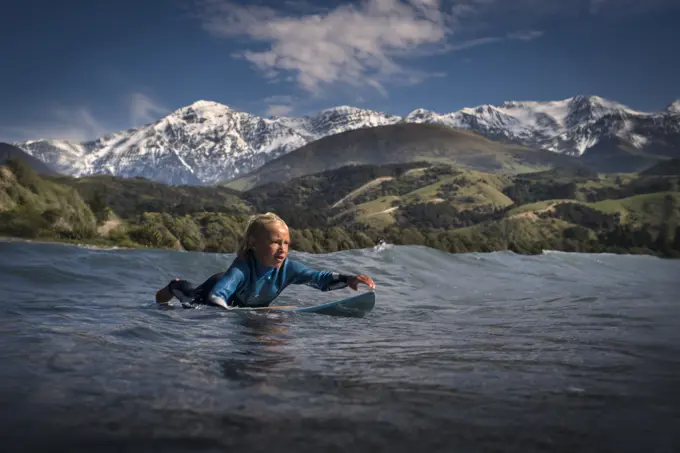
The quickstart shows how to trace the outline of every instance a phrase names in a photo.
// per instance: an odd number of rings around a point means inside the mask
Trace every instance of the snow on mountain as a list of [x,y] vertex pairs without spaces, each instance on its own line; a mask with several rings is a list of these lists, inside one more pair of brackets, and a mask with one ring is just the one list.
[[202,100],[179,109],[154,123],[108,135],[90,142],[76,143],[59,140],[35,140],[14,144],[65,174],[80,176],[103,173],[126,177],[140,176],[171,184],[209,184],[241,176],[282,155],[320,138],[354,129],[406,122],[421,123],[437,123],[473,131],[490,138],[573,155],[581,155],[588,149],[609,138],[616,137],[641,150],[651,141],[670,134],[676,141],[680,128],[680,100],[675,101],[665,111],[653,113],[638,112],[618,103],[595,96],[577,96],[565,100],[546,102],[506,102],[498,106],[484,105],[441,114],[418,108],[404,117],[347,106],[342,106],[324,110],[313,116],[264,118],[234,110],[223,104]]
[[678,115],[680,115],[680,98],[672,103],[671,103],[666,110],[669,114]]
[[53,165],[60,172],[77,177],[101,173],[127,177],[139,176],[171,184],[210,184],[240,176],[279,156],[324,136],[362,127],[370,127],[398,122],[402,118],[346,106],[325,110],[313,116],[298,118],[263,118],[233,110],[219,103],[201,100],[180,109],[154,123],[126,131],[102,137],[92,142],[76,143],[60,140],[35,140],[15,144],[30,154]]
[[[498,106],[484,105],[473,108],[465,108],[454,113],[440,114],[419,109],[412,112],[406,117],[406,121],[419,122],[433,122],[474,131],[491,138],[517,142],[527,146],[573,155],[581,155],[586,149],[596,145],[600,136],[589,127],[604,118],[644,117],[651,114],[634,111],[621,104],[595,96],[578,96],[566,100],[547,102],[507,102]],[[630,124],[621,124],[613,129],[631,129]]]
[[342,106],[324,110],[313,116],[304,118],[304,128],[316,139],[326,136],[360,128],[371,127],[393,124],[402,121],[401,117],[394,115],[388,115],[383,113],[346,106]]
[[49,165],[60,173],[77,176],[81,176],[80,167],[79,163],[83,158],[86,153],[85,147],[79,143],[73,143],[61,140],[33,140],[14,144],[28,153]]
[[77,144],[55,140],[30,141],[18,145],[27,151],[44,160],[52,162],[61,172],[76,176],[103,173],[126,177],[140,176],[172,184],[190,184],[213,183],[225,178],[235,177],[262,164],[267,160],[304,145],[310,138],[275,120],[266,119],[235,111],[224,105],[208,101],[198,101],[176,111],[154,123],[124,132],[106,136],[92,142]]

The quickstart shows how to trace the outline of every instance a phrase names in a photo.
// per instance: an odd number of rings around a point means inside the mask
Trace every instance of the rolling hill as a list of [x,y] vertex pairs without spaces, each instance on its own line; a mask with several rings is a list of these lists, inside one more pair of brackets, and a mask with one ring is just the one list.
[[106,204],[118,215],[124,218],[128,218],[140,212],[170,212],[177,215],[200,211],[211,212],[220,212],[235,214],[250,212],[251,207],[242,201],[239,192],[223,187],[213,187],[186,185],[182,186],[173,186],[138,177],[134,178],[124,178],[108,175],[96,175],[76,178],[60,175],[55,175],[47,178],[51,181],[75,188],[87,201]]
[[537,150],[490,140],[474,133],[437,124],[409,124],[379,126],[349,131],[320,139],[271,161],[246,176],[227,182],[225,186],[240,190],[244,190],[271,182],[280,182],[349,165],[375,165],[422,161],[447,163],[481,171],[513,174],[561,166],[567,167],[582,166],[577,158],[542,150]]
[[517,175],[482,172],[461,166],[423,161],[378,165],[350,165],[281,182],[270,182],[241,193],[225,187],[173,187],[139,178],[39,176],[25,162],[15,159],[0,168],[0,234],[60,240],[75,240],[111,245],[175,248],[200,251],[233,252],[251,213],[275,210],[290,225],[293,249],[310,252],[331,252],[351,248],[371,247],[382,239],[394,244],[417,244],[453,252],[484,252],[509,249],[519,253],[539,253],[546,249],[584,252],[651,253],[666,256],[680,256],[680,176],[661,174],[599,174],[580,168],[559,168]]
[[56,171],[54,170],[48,165],[42,161],[32,156],[16,146],[6,143],[0,142],[0,165],[6,164],[9,159],[15,158],[23,161],[39,174],[56,174]]

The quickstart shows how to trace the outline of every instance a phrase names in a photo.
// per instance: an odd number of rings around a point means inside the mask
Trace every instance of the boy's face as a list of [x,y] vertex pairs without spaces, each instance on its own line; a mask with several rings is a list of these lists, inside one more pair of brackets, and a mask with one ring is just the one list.
[[267,225],[255,235],[255,242],[253,248],[255,256],[259,262],[266,266],[279,268],[287,257],[290,240],[289,232],[286,225],[279,223],[273,223]]

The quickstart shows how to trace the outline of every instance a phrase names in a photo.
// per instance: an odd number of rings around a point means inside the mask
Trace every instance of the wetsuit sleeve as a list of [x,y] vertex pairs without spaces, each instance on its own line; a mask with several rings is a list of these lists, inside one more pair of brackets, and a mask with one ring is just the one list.
[[237,290],[244,281],[245,277],[243,271],[236,266],[232,266],[215,284],[208,294],[208,298],[209,302],[222,306],[226,308],[227,304],[231,297]]
[[289,281],[293,284],[304,284],[318,289],[322,291],[327,291],[339,289],[347,287],[350,276],[328,271],[321,271],[310,268],[299,262],[289,262]]

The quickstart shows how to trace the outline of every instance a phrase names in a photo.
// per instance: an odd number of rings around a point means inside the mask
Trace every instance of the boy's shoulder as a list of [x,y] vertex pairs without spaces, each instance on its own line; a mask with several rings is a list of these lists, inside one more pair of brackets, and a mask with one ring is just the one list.
[[240,271],[245,275],[249,274],[251,266],[249,261],[247,257],[246,258],[238,256],[236,256],[228,268],[227,272],[237,270],[235,271]]

